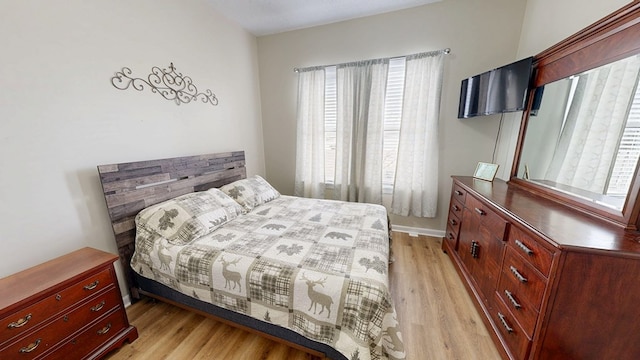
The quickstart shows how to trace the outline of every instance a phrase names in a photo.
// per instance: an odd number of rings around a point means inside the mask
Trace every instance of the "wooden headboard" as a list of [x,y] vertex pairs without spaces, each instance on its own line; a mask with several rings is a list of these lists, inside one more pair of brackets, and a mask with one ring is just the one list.
[[244,151],[231,152],[172,158],[116,164],[101,165],[97,167],[120,258],[124,268],[131,295],[135,298],[139,298],[138,288],[129,265],[134,250],[135,230],[135,217],[140,210],[155,204],[188,193],[218,187],[246,177],[245,158]]

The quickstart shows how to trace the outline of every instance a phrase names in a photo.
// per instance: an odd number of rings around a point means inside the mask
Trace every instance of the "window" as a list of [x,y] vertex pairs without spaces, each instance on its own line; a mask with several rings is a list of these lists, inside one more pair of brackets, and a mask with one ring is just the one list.
[[[433,217],[436,211],[438,170],[438,121],[442,83],[445,49],[402,57],[365,60],[331,66],[316,66],[298,70],[298,88],[295,195],[320,198],[327,196],[324,189],[331,188],[330,196],[337,200],[386,204],[392,213],[404,216]],[[393,196],[382,197],[385,193]]]
[[[396,163],[399,141],[405,78],[406,57],[390,58],[387,79],[386,92],[384,109],[383,156],[383,191],[388,194],[392,193],[396,167]],[[325,121],[324,125],[325,143],[325,183],[329,186],[333,185],[335,170],[336,148],[337,114],[337,98],[336,87],[337,66],[330,66],[325,68]]]
[[630,107],[627,122],[618,148],[618,152],[615,161],[610,177],[606,193],[608,195],[625,197],[628,191],[635,172],[637,163],[640,156],[640,86],[637,86],[633,101]]

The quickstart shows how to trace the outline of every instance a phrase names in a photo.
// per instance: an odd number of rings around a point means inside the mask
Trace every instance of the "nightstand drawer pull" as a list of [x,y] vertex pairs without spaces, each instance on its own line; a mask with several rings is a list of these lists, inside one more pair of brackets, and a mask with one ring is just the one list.
[[41,338],[39,338],[33,343],[32,343],[25,347],[23,347],[18,351],[21,353],[29,353],[33,351],[38,347],[41,342]]
[[451,240],[454,240],[455,238],[453,234],[452,233],[448,233],[447,237]]
[[504,315],[502,313],[498,312],[498,316],[502,324],[508,333],[513,333],[514,329],[511,327],[509,325],[506,320]]
[[95,306],[91,307],[91,311],[93,312],[97,312],[101,310],[105,305],[106,303],[104,299],[102,302]]
[[463,195],[463,193],[461,191],[457,190],[455,190],[455,194],[459,196]]
[[95,281],[89,284],[84,286],[84,290],[92,290],[96,288],[98,286],[99,282],[98,280]]
[[482,216],[486,215],[486,212],[483,210],[476,207],[476,208],[473,209],[478,213],[478,214]]
[[521,249],[528,255],[530,256],[534,254],[534,252],[530,249],[523,243],[519,240],[515,240],[515,244]]
[[522,308],[521,304],[518,303],[511,292],[507,290],[504,290],[505,294],[510,301],[517,310],[518,308],[518,310]]
[[112,324],[110,322],[108,325],[101,329],[97,331],[98,336],[99,335],[103,335],[107,333],[111,328]]
[[513,274],[520,282],[524,283],[528,281],[527,278],[526,278],[521,274],[519,272],[514,266],[510,266],[510,269]]
[[461,209],[456,205],[453,205],[452,209],[457,212],[458,211]]
[[16,321],[9,324],[8,325],[7,327],[11,329],[14,328],[18,328],[23,326],[27,324],[32,317],[32,315],[30,312],[29,314],[22,318]]
[[450,221],[449,221],[452,226],[453,226],[457,225],[457,221],[454,219],[450,219]]

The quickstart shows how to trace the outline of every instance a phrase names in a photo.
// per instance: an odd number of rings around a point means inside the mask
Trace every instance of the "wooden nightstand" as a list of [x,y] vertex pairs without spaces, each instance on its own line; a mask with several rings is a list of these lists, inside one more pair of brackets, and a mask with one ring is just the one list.
[[137,329],[129,324],[124,307],[113,264],[118,256],[91,248],[84,248],[7,277],[0,280],[0,358],[13,359],[28,359],[45,357],[49,359],[63,358],[70,359],[99,358],[112,350],[121,346],[126,341],[131,342],[138,338]]

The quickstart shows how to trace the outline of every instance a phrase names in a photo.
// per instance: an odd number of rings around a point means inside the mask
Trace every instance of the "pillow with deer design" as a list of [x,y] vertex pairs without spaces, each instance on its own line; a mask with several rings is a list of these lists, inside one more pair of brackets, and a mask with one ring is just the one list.
[[242,214],[243,208],[236,202],[218,189],[210,189],[209,191],[189,193],[146,208],[139,212],[135,218],[136,226],[158,234],[174,245],[183,245],[212,232],[220,226]]
[[242,179],[226,185],[220,188],[221,190],[236,201],[248,212],[257,206],[261,205],[278,198],[281,194],[259,175],[254,176],[246,179]]

